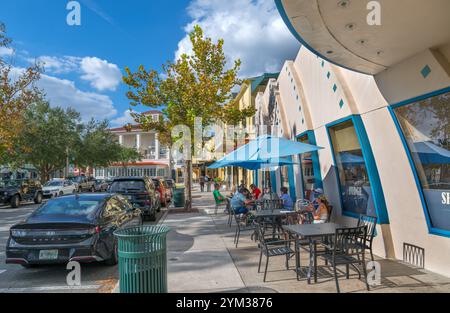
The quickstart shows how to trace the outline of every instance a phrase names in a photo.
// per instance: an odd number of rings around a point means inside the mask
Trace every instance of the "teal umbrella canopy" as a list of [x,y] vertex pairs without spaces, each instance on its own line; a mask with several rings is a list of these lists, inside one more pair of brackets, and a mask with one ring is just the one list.
[[224,157],[224,158],[219,161],[227,161],[240,162],[264,160],[276,159],[283,158],[306,153],[313,152],[324,149],[321,147],[302,143],[282,138],[266,135],[265,136],[261,136]]
[[274,167],[292,165],[297,164],[286,158],[276,158],[274,159],[261,160],[239,161],[229,161],[223,160],[219,161],[208,167],[210,169],[215,169],[233,166],[235,167],[239,167],[250,170],[268,169]]

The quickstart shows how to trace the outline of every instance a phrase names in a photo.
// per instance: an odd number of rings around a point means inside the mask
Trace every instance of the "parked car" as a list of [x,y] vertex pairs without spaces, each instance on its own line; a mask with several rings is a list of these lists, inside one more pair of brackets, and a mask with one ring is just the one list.
[[95,192],[95,179],[89,177],[89,178],[85,176],[77,176],[75,177],[70,177],[69,180],[76,184],[78,189],[78,192]]
[[160,202],[162,206],[167,207],[169,203],[170,203],[172,198],[171,195],[171,191],[166,188],[166,185],[163,179],[161,179],[153,178],[153,182],[158,193],[159,193],[160,197]]
[[140,177],[127,177],[123,178],[115,178],[109,189],[109,193],[115,193],[120,194],[127,198],[132,204],[141,209],[144,220],[148,219],[152,221],[156,221],[156,214],[160,205],[159,196],[151,179]]
[[44,198],[54,198],[66,195],[74,194],[78,191],[76,185],[69,180],[53,180],[46,183],[43,188],[43,194]]
[[42,186],[38,180],[29,179],[27,180],[14,180],[0,181],[0,204],[4,204],[11,205],[12,208],[18,208],[21,202],[28,202],[33,201],[37,204],[42,203],[43,197]]
[[108,190],[109,186],[109,185],[105,180],[101,179],[96,179],[95,182],[95,191],[98,192],[106,192]]
[[117,239],[113,236],[114,231],[127,227],[141,225],[142,223],[140,210],[133,207],[131,203],[122,196],[109,194],[78,194],[50,200],[41,206],[28,218],[24,222],[11,227],[6,249],[6,264],[19,264],[25,267],[47,264],[65,264],[71,261],[76,261],[86,263],[104,261],[109,265],[117,264],[118,254]]

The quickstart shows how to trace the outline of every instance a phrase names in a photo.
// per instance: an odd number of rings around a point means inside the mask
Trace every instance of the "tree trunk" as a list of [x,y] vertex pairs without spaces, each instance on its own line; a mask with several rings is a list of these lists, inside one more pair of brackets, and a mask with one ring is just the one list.
[[185,178],[186,196],[185,209],[188,211],[192,210],[192,161],[190,160],[186,160],[185,163]]

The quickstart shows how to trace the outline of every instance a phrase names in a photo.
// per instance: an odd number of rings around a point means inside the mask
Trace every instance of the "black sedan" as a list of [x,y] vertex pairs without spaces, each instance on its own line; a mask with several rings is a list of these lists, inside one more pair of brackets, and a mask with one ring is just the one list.
[[119,195],[109,194],[84,194],[63,197],[51,200],[37,209],[27,220],[11,228],[6,250],[6,264],[19,264],[25,267],[44,264],[63,264],[73,261],[85,263],[105,261],[107,265],[116,265],[118,260],[117,240],[112,233],[118,229],[142,224],[141,211],[133,207],[128,200]]

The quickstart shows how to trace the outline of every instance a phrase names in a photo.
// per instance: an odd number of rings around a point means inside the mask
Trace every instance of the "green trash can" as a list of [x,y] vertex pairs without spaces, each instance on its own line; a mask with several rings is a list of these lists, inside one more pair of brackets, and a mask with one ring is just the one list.
[[114,233],[118,240],[119,269],[120,285],[120,293],[139,293],[143,294],[147,293],[151,294],[168,293],[167,280],[167,254],[166,237],[170,229],[166,226],[140,226],[117,231]]
[[174,207],[179,208],[184,207],[185,205],[185,188],[175,188],[173,194],[173,199]]

